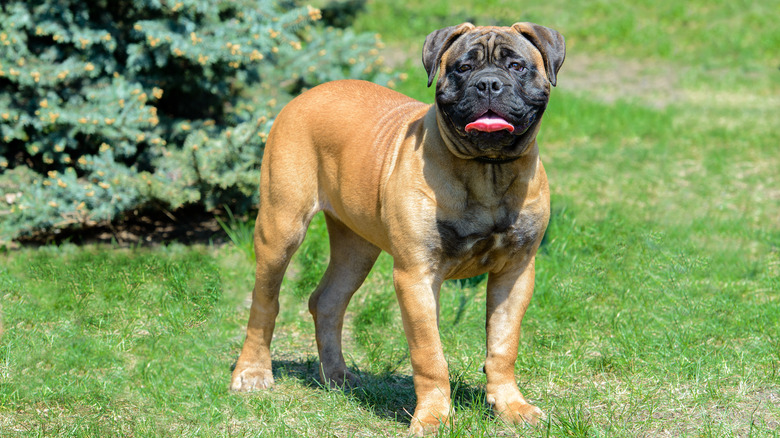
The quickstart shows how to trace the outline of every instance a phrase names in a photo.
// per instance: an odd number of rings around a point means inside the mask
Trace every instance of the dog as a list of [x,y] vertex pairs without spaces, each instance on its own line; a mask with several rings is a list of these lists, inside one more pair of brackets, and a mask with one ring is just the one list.
[[416,404],[409,431],[417,436],[433,432],[452,415],[448,370],[438,330],[439,293],[443,280],[468,278],[487,272],[487,313],[486,398],[496,414],[510,423],[537,423],[544,414],[524,399],[517,387],[514,372],[521,322],[533,292],[536,253],[549,221],[549,190],[536,139],[549,96],[565,57],[565,40],[559,32],[533,23],[517,23],[508,27],[479,27],[466,23],[432,32],[425,40],[422,58],[430,87],[439,71],[434,105],[428,105],[376,84],[352,79],[321,84],[295,98],[279,113],[270,131],[261,167],[259,210],[254,231],[256,276],[245,342],[232,374],[231,389],[244,392],[273,386],[270,346],[279,304],[277,295],[291,257],[303,239],[313,215],[323,210],[330,239],[330,264],[308,302],[314,320],[322,380],[333,386],[356,385],[359,379],[346,368],[341,341],[344,314],[351,297],[364,280],[382,250],[394,257],[393,278],[411,358]]

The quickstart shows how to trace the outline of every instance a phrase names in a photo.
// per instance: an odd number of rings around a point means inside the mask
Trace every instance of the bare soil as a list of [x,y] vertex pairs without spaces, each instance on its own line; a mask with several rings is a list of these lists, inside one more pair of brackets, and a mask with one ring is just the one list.
[[15,241],[21,246],[32,247],[50,244],[75,243],[75,244],[106,243],[122,247],[151,246],[175,242],[187,244],[224,244],[228,239],[216,219],[226,217],[222,211],[208,211],[195,207],[187,207],[171,212],[160,210],[153,210],[141,212],[136,211],[112,222],[103,222],[93,226],[50,231],[41,231],[29,236],[25,236]]

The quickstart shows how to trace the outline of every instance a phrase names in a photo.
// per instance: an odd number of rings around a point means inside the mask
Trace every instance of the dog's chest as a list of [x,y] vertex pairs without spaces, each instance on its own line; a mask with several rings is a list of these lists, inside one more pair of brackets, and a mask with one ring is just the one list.
[[532,208],[512,209],[502,206],[498,212],[478,207],[466,209],[458,219],[437,219],[436,225],[439,238],[439,250],[444,261],[454,262],[454,276],[468,275],[477,271],[484,272],[505,265],[508,260],[529,253],[544,230],[543,218]]

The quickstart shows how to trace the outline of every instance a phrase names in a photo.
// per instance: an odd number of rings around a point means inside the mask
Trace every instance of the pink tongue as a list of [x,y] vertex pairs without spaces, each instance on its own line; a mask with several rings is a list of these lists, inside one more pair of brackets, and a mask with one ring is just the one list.
[[470,132],[476,130],[486,132],[494,132],[507,129],[510,133],[514,131],[514,127],[505,120],[497,116],[483,116],[475,121],[467,124],[465,128],[466,132]]

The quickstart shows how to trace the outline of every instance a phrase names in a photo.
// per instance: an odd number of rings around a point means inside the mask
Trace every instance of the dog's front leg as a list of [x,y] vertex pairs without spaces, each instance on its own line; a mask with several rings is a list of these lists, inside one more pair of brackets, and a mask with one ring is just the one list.
[[418,436],[435,432],[441,424],[448,422],[451,407],[448,369],[444,356],[438,328],[438,301],[441,284],[441,280],[423,268],[401,269],[397,265],[394,269],[394,283],[400,307],[405,333],[410,351],[415,391],[417,399],[416,407],[411,421],[410,432]]
[[517,357],[521,322],[532,296],[534,285],[534,259],[532,255],[519,270],[497,274],[490,274],[487,289],[487,355],[485,365],[485,371],[487,378],[486,398],[496,414],[506,421],[512,423],[527,422],[535,426],[544,415],[540,409],[526,401],[520,392],[515,381],[514,368]]

